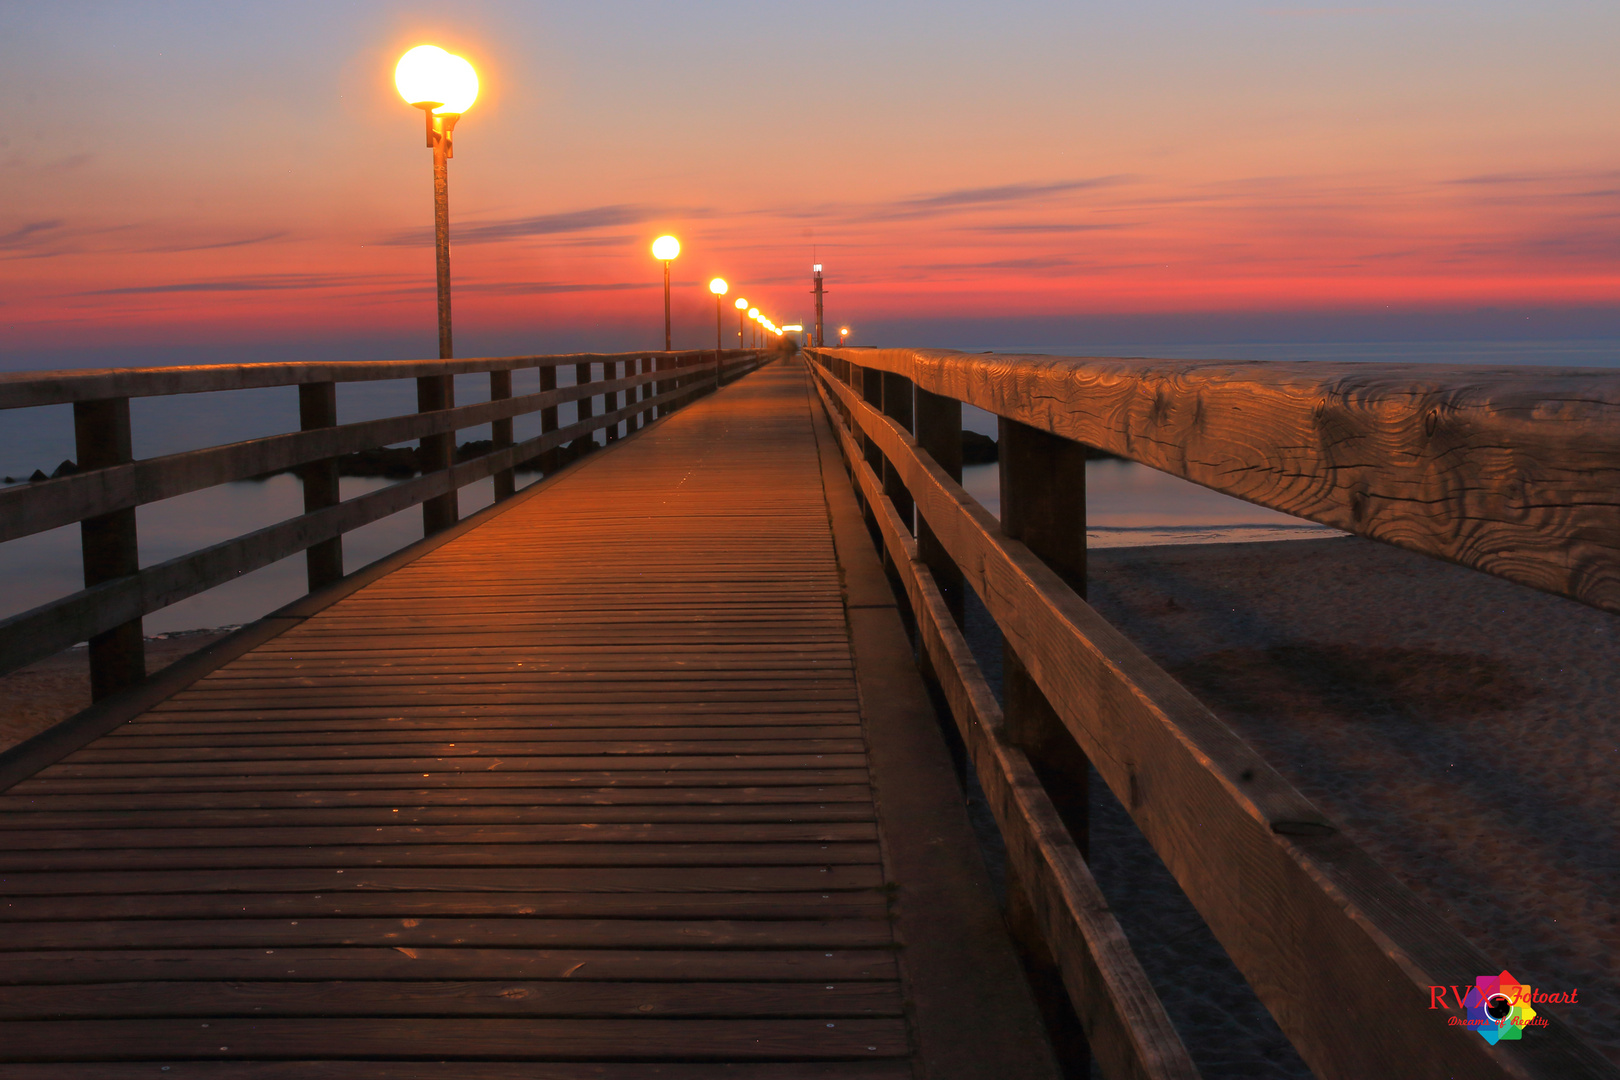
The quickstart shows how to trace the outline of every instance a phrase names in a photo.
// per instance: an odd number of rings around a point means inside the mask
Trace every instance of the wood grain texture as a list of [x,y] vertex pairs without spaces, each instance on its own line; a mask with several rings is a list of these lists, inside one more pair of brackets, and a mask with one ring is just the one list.
[[1340,529],[1445,559],[1608,610],[1620,612],[1620,375],[1605,369],[1351,363],[1184,361],[965,354],[945,350],[845,349],[862,365],[907,376],[921,388],[1142,463],[1239,498]]
[[[110,731],[44,764],[0,795],[0,1076],[119,1076],[127,1064],[167,1076],[272,1076],[280,1061],[298,1076],[492,1076],[516,1061],[523,1076],[891,1080],[912,1075],[913,1050],[843,604],[802,371],[776,366],[743,379],[572,469],[327,603],[292,607],[277,632]],[[671,394],[625,402],[617,414],[664,406],[709,388],[701,365],[660,369]]]
[[884,542],[903,581],[917,619],[920,638],[1006,844],[1010,873],[1028,890],[1047,947],[1057,959],[1069,997],[1084,1026],[1091,1051],[1104,1077],[1140,1080],[1197,1080],[1198,1072],[1085,863],[1080,850],[1024,753],[1009,740],[999,707],[901,515],[882,496],[884,484],[862,457],[862,450],[827,397],[827,414],[857,483],[874,509]]
[[[1427,986],[1469,982],[1493,962],[1366,855],[1241,739],[1102,618],[1023,545],[1002,535],[998,522],[917,448],[911,437],[837,381],[818,375],[818,384],[836,398],[902,474],[918,508],[981,598],[1070,732],[1135,821],[1307,1062],[1324,1078],[1414,1074],[1468,1077],[1615,1077],[1620,1073],[1552,1016],[1540,1039],[1490,1047],[1466,1028],[1434,1023]],[[1336,991],[1330,1008],[1318,995],[1324,972],[1331,972]]]

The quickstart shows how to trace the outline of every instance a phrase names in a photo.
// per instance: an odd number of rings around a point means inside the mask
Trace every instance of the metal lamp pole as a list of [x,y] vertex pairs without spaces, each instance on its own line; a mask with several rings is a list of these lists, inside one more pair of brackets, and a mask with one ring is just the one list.
[[[447,163],[453,155],[453,132],[461,116],[477,97],[479,80],[469,61],[433,46],[411,48],[401,59],[395,69],[395,85],[406,102],[424,111],[427,144],[433,154],[438,333],[440,360],[453,358]],[[455,435],[453,431],[423,437],[419,442],[419,466],[424,473],[449,469],[453,459]],[[427,412],[454,407],[453,376],[446,374],[418,378],[418,411]],[[454,524],[458,517],[457,492],[453,489],[423,502],[424,532],[430,535]]]
[[664,280],[664,302],[665,328],[664,351],[672,351],[671,320],[671,261],[679,255],[681,248],[679,241],[671,235],[662,235],[653,242],[652,251],[655,258],[663,262]]

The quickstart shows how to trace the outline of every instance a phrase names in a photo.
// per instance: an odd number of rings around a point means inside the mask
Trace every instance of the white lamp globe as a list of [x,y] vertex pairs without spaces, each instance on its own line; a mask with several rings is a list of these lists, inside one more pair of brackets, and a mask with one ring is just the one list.
[[396,87],[404,99],[413,106],[424,107],[431,103],[435,114],[461,114],[471,107],[478,94],[479,84],[475,70],[465,58],[451,54],[436,46],[422,45],[411,49],[402,56],[396,67],[395,77]]

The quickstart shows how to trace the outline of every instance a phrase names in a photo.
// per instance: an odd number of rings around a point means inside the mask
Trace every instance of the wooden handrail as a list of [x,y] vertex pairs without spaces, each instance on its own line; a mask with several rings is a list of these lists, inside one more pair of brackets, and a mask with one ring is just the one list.
[[1620,613],[1620,372],[1591,368],[1531,368],[1377,363],[1178,361],[979,354],[917,349],[813,349],[812,354],[904,376],[919,388],[1132,460],[1263,506],[1467,566]]
[[650,374],[596,382],[457,407],[282,434],[131,462],[0,490],[0,542],[120,509],[155,502],[208,487],[285,470],[341,455],[506,419],[604,393],[636,388],[654,380]]
[[[668,353],[652,352],[560,354],[452,360],[322,361],[17,372],[0,374],[0,410],[122,397],[161,396],[330,382],[358,382],[468,374],[658,357],[681,363],[713,360],[715,349]],[[724,350],[722,355],[732,358],[757,352],[753,350]]]
[[[339,455],[413,439],[448,439],[459,429],[541,412],[542,434],[345,501],[307,499],[304,514],[156,565],[135,569],[133,530],[117,549],[129,565],[66,596],[0,621],[0,675],[84,640],[92,641],[92,671],[99,697],[141,680],[140,617],[296,553],[309,551],[311,588],[331,582],[342,563],[334,542],[345,533],[415,505],[431,504],[484,477],[501,475],[596,431],[629,422],[632,428],[680,406],[727,377],[762,362],[758,352],[702,350],[672,354],[591,354],[454,361],[292,365],[276,364],[0,375],[0,408],[75,402],[75,409],[98,408],[104,399],[127,410],[127,397],[293,384],[325,395],[333,381],[408,377],[431,378],[460,373],[541,367],[541,392],[342,425],[308,426],[301,431],[137,461],[122,460],[77,474],[0,490],[0,542],[80,521],[86,527],[132,513],[136,506],[268,472],[323,466]],[[554,374],[557,363],[609,363],[615,372],[620,358],[636,374],[556,388]],[[557,428],[557,405],[601,395],[614,404],[623,391],[625,404],[594,417],[582,404],[580,421]],[[127,395],[98,400],[99,392]],[[657,372],[644,360],[657,356]]]
[[1081,855],[1026,755],[1005,739],[1001,709],[906,526],[847,425],[836,414],[827,390],[817,383],[857,487],[872,511],[917,619],[920,636],[1007,847],[1008,861],[1020,879],[1034,884],[1036,911],[1072,998],[1094,1003],[1084,1017],[1088,1044],[1106,1076],[1147,1080],[1197,1080],[1198,1072]]
[[[1546,1078],[1620,1077],[1620,1073],[1551,1014],[1534,1039],[1489,1045],[1469,1028],[1447,1026],[1457,1007],[1434,1008],[1429,986],[1463,984],[1499,967],[1376,863],[1237,735],[1099,615],[1056,573],[1001,527],[904,429],[843,382],[851,363],[865,363],[872,350],[828,350],[813,356],[812,372],[834,425],[851,424],[841,439],[852,470],[870,508],[892,507],[858,440],[863,440],[904,484],[921,518],[982,600],[1073,740],[1084,751],[1309,1065],[1322,1077],[1427,1076]],[[876,514],[881,531],[912,595],[923,644],[968,739],[994,745],[998,735],[943,605],[934,603],[923,583],[926,570],[897,515]],[[1072,985],[1093,957],[1061,956],[1066,984]],[[987,794],[1008,782],[975,755]],[[1043,919],[1054,931],[1065,928],[1060,909],[1048,894]],[[1053,933],[1046,944],[1066,954],[1080,946],[1071,929],[1068,939]],[[1040,887],[1050,890],[1057,865],[1028,868]],[[1011,857],[1024,841],[1004,823]]]

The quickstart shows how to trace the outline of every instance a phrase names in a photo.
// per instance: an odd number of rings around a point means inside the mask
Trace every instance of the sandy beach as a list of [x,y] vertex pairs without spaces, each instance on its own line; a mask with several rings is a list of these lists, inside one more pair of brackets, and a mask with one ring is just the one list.
[[[1620,639],[1620,617],[1442,562],[1356,538],[1266,543],[1119,549],[1092,553],[1090,602],[1226,720],[1388,869],[1497,962],[1523,981],[1551,992],[1579,988],[1579,1004],[1557,1007],[1559,1017],[1617,1063],[1620,1059]],[[1096,800],[1093,852],[1098,876],[1160,983],[1180,981],[1191,966],[1219,969],[1224,957],[1199,959],[1198,932],[1162,867],[1145,869],[1140,837],[1105,791]],[[1299,1075],[1242,1010],[1221,1016],[1221,1002],[1175,988],[1182,1020],[1204,1029],[1202,1058],[1212,1075]]]

